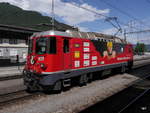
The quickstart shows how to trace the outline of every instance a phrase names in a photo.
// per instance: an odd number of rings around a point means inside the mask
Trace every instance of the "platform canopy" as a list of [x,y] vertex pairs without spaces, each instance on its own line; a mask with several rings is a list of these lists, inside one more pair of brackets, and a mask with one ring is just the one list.
[[19,39],[23,39],[27,40],[29,36],[30,36],[34,33],[37,32],[41,32],[39,30],[35,30],[30,28],[19,27],[10,25],[6,25],[0,24],[0,38],[12,38]]
[[37,30],[29,28],[21,27],[10,25],[6,25],[0,24],[0,30],[5,31],[9,31],[23,33],[27,33],[31,34],[35,32],[40,32],[40,30]]

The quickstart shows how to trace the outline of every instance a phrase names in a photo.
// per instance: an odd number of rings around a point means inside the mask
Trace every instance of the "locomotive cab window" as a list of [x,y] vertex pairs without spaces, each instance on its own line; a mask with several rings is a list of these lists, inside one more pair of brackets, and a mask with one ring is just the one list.
[[44,37],[37,39],[36,42],[36,54],[45,54],[47,50],[47,38],[42,38]]
[[63,48],[64,53],[68,53],[69,51],[69,39],[64,39],[64,42],[63,45],[64,43]]
[[115,49],[118,54],[125,52],[124,51],[124,44],[118,43],[115,44]]

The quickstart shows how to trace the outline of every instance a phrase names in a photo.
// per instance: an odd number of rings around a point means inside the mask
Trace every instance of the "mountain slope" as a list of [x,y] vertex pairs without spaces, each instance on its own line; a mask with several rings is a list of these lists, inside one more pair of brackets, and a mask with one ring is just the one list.
[[[26,27],[35,29],[40,30],[47,30],[52,29],[51,22],[51,18],[47,16],[43,16],[39,13],[34,11],[26,11],[16,6],[14,6],[8,3],[0,3],[0,24],[13,25],[22,27]],[[59,23],[59,22],[55,20],[55,29],[62,30],[70,29],[74,29],[73,27],[62,23]]]

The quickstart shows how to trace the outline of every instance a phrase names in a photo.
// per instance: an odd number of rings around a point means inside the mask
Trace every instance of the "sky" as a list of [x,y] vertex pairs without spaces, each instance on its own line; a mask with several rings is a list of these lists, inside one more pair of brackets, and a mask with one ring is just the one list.
[[[119,28],[121,28],[123,32],[119,32],[117,35],[124,38],[123,34],[126,29],[126,32],[143,30],[150,29],[150,12],[149,14],[150,8],[150,0],[54,0],[54,3],[55,19],[61,22],[77,27],[82,31],[95,32],[99,32],[113,35],[117,32]],[[8,2],[13,5],[17,6],[25,10],[30,10],[37,11],[44,15],[51,16],[52,16],[51,9],[52,0],[0,0],[0,2]],[[126,35],[128,40],[133,43],[137,43],[137,41],[138,41],[150,44],[150,33],[142,33],[138,34],[128,34]],[[82,7],[91,10],[89,11],[88,11],[78,7]],[[109,20],[113,23],[113,25],[109,22],[105,20],[109,18],[110,16]],[[118,24],[117,23],[114,19],[110,19],[110,18],[114,18],[113,17],[117,18]],[[77,6],[75,6],[71,4],[75,4]],[[114,25],[118,27],[117,28],[113,26]],[[90,12],[91,11],[95,12],[94,13]]]

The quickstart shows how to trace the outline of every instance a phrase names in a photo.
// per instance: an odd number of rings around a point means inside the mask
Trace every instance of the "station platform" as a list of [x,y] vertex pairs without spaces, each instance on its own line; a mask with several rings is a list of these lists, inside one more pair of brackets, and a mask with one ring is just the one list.
[[150,53],[146,53],[143,55],[134,55],[134,59],[133,57],[134,61],[135,61],[143,59],[149,59],[150,57]]
[[0,67],[0,78],[5,77],[13,76],[20,75],[21,75],[24,68],[24,66],[10,66],[8,67]]
[[22,79],[17,79],[2,81],[0,81],[0,95],[6,94],[9,93],[18,91],[22,90],[26,88],[23,83],[23,79],[21,78]]

